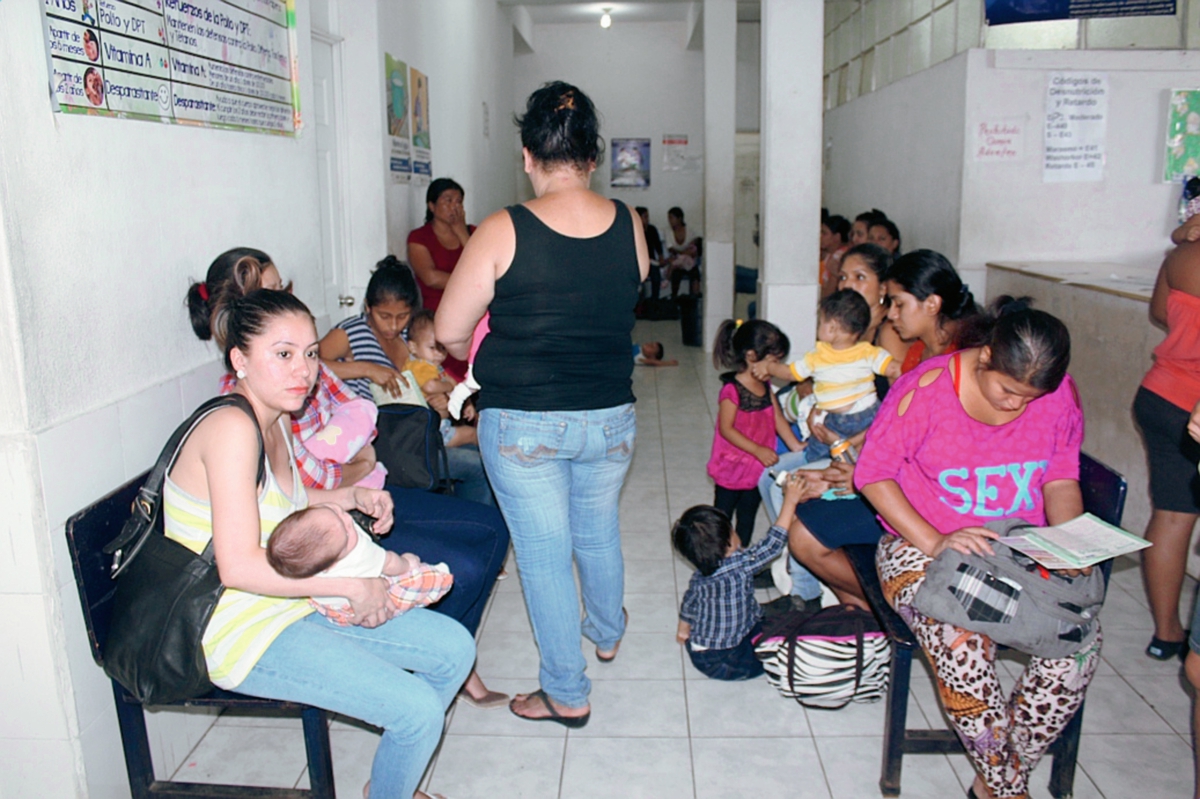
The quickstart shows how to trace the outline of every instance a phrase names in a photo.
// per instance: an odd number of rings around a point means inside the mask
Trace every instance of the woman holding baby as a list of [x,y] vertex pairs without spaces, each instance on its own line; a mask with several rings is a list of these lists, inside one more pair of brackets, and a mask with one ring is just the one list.
[[[344,510],[357,509],[377,518],[377,527],[386,532],[392,525],[392,499],[385,491],[351,486],[330,490],[306,489],[295,464],[289,416],[301,410],[314,386],[320,366],[315,326],[309,310],[288,292],[259,289],[229,301],[213,318],[212,332],[223,351],[226,367],[238,377],[234,392],[248,400],[254,418],[235,407],[220,408],[201,421],[182,448],[164,484],[165,535],[198,552],[211,542],[224,591],[202,639],[211,680],[219,687],[261,697],[304,702],[357,718],[384,729],[366,791],[368,797],[428,797],[415,789],[442,734],[444,714],[471,669],[475,651],[471,635],[452,618],[417,607],[397,617],[384,580],[376,578],[285,578],[270,568],[263,547],[277,523],[312,502],[327,503]],[[335,594],[348,598],[357,626],[342,627],[313,612],[306,598],[315,594]],[[260,465],[266,466],[262,482],[255,477]]]

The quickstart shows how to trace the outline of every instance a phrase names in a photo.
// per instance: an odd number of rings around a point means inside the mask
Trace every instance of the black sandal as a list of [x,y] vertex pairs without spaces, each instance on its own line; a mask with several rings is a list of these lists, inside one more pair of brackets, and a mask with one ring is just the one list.
[[1165,641],[1154,636],[1145,651],[1148,656],[1160,661],[1166,661],[1176,657],[1185,659],[1188,649],[1189,632],[1185,630],[1183,641]]
[[513,706],[516,696],[509,704],[510,712],[519,718],[526,720],[540,722],[555,722],[572,729],[578,729],[584,727],[590,719],[590,711],[581,716],[564,716],[557,712],[544,690],[540,689],[527,695],[528,698],[535,698],[540,700],[550,715],[542,717],[532,717],[523,715],[517,712]]

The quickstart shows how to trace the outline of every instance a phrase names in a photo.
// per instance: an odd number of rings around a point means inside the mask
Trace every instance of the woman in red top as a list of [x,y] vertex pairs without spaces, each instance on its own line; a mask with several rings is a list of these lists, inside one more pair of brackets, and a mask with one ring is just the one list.
[[1192,532],[1200,511],[1200,486],[1197,475],[1200,446],[1185,433],[1189,414],[1200,399],[1200,243],[1177,236],[1178,245],[1162,263],[1150,304],[1150,319],[1167,329],[1167,338],[1155,349],[1153,365],[1144,378],[1134,401],[1134,412],[1148,452],[1152,514],[1144,537],[1155,545],[1142,552],[1142,568],[1156,630],[1145,652],[1159,661],[1186,654],[1186,634],[1180,622],[1178,608]]
[[[444,289],[475,226],[466,224],[463,204],[465,193],[461,185],[449,178],[438,178],[429,185],[426,195],[427,212],[424,225],[410,232],[407,241],[407,259],[419,283],[423,307],[432,311],[438,308]],[[465,379],[466,363],[449,356],[442,366],[458,381]]]

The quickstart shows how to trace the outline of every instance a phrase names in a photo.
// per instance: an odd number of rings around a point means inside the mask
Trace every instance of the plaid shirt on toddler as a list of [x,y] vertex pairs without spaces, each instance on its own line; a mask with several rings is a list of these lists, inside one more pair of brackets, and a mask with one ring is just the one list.
[[740,549],[725,558],[715,572],[708,576],[694,572],[680,607],[680,618],[691,625],[689,644],[694,649],[728,649],[737,646],[761,618],[762,611],[754,596],[753,576],[781,553],[787,541],[787,533],[783,528],[773,525],[764,539],[744,549]]

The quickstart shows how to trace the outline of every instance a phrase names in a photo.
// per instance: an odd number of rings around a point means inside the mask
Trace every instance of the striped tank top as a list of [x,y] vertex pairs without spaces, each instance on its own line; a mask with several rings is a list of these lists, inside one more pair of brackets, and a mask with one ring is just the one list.
[[[386,354],[368,323],[364,314],[341,321],[336,327],[345,331],[347,335],[353,360],[377,364],[392,369],[398,368]],[[370,379],[365,378],[355,378],[342,381],[361,397],[373,402]]]
[[[210,678],[215,686],[232,691],[243,681],[276,637],[287,627],[313,611],[306,598],[270,597],[228,588],[223,592],[206,629],[202,641]],[[163,506],[165,536],[198,553],[202,553],[213,536],[211,504],[182,491],[168,476],[164,483]],[[288,437],[290,471],[292,475],[291,498],[280,488],[271,469],[267,467],[265,487],[259,495],[260,543],[264,547],[277,524],[293,512],[307,506],[307,495],[295,466]]]

